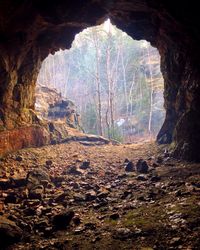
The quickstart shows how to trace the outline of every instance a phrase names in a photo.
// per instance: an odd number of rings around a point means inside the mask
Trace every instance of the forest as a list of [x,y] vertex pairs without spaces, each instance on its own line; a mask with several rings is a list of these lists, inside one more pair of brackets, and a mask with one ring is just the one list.
[[124,32],[113,25],[108,20],[101,25],[85,29],[81,33],[77,34],[71,47],[69,50],[61,50],[52,55],[50,54],[43,62],[37,81],[37,85],[46,86],[55,89],[61,94],[63,98],[69,98],[74,102],[81,117],[81,125],[85,133],[95,134],[123,142],[130,142],[143,138],[155,138],[164,121],[165,111],[163,105],[163,79],[160,70],[160,57],[158,51],[145,41],[135,41]]

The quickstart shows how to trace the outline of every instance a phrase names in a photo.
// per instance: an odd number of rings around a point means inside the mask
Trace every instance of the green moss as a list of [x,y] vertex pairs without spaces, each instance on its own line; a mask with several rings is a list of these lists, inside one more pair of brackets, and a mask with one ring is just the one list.
[[159,206],[155,206],[151,205],[149,206],[141,207],[136,210],[130,211],[125,217],[123,223],[126,227],[133,227],[135,226],[141,229],[146,231],[156,229],[160,227],[163,227],[167,220],[165,211]]
[[105,224],[106,224],[110,226],[116,226],[118,222],[118,221],[110,219],[111,218],[108,218],[104,220]]

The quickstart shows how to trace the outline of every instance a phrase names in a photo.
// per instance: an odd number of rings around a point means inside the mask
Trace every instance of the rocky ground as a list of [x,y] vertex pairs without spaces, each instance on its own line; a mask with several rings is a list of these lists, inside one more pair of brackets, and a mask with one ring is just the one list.
[[0,160],[0,249],[85,249],[109,249],[113,250],[122,249],[200,249],[200,165],[175,161],[168,153],[164,147],[160,148],[150,142],[126,145],[101,145],[97,146],[85,145],[75,142],[70,143],[22,150],[8,155]]

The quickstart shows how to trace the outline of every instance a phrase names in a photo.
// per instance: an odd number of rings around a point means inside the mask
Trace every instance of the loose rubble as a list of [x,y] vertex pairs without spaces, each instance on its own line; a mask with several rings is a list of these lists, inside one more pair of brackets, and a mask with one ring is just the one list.
[[155,145],[150,143],[143,144],[121,145],[86,146],[76,142],[71,143],[24,150],[11,154],[0,160],[0,245],[4,250],[7,246],[9,250],[22,249],[165,249],[198,249],[200,243],[199,239],[200,233],[200,188],[199,184],[200,168],[198,164],[189,164],[176,161],[163,150]]

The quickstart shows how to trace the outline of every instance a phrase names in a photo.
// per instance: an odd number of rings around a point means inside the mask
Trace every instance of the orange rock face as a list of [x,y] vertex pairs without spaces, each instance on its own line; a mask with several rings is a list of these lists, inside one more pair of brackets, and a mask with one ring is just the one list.
[[7,153],[27,147],[32,147],[41,146],[46,144],[50,142],[49,134],[47,130],[43,127],[37,126],[31,126],[27,127],[24,127],[11,130],[4,131],[0,133],[0,156],[5,155],[3,154]]

